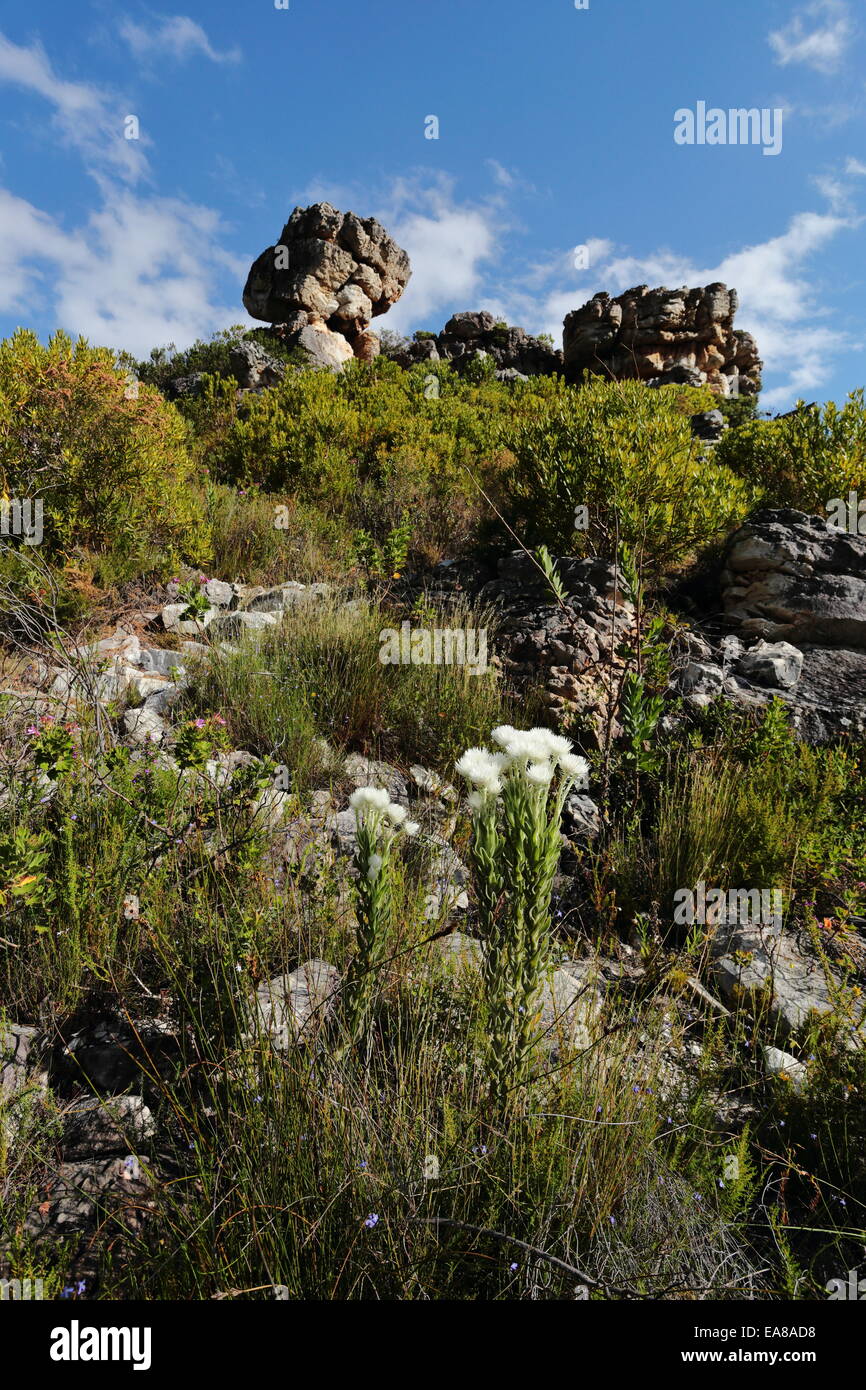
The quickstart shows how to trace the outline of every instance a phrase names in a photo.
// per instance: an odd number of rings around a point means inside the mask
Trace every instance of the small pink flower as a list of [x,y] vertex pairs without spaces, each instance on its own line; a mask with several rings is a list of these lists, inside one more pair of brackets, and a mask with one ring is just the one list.
[[206,722],[203,718],[199,718],[194,721],[194,727],[200,729],[204,728]]

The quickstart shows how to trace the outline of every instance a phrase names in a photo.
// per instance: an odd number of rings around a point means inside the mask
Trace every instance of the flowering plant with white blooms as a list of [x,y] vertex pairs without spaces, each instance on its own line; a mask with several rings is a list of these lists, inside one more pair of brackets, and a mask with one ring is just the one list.
[[510,1081],[527,1075],[536,1000],[549,959],[551,894],[560,852],[560,822],[568,792],[587,783],[588,761],[573,753],[571,741],[540,727],[523,731],[504,724],[492,731],[496,751],[471,747],[456,763],[456,771],[470,784],[469,803],[472,813],[471,856],[485,948],[484,977],[494,1079],[497,1090],[504,1093]]
[[374,1000],[378,974],[384,959],[386,942],[391,913],[392,889],[392,846],[397,833],[415,835],[420,826],[409,819],[405,808],[391,800],[387,790],[370,786],[357,789],[349,798],[350,808],[356,813],[356,862],[358,878],[355,888],[357,925],[357,950],[347,973],[343,988],[343,1006],[350,1045],[356,1045],[366,1032]]

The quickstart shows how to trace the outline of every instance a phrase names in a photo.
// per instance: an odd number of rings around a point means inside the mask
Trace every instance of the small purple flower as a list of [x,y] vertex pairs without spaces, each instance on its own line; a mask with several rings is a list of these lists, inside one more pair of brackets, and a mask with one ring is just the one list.
[[510,1271],[513,1272],[518,1269],[518,1265],[516,1262],[512,1262],[509,1267]]
[[379,1215],[375,1213],[371,1213],[364,1219],[364,1226],[369,1229],[373,1229],[379,1222]]

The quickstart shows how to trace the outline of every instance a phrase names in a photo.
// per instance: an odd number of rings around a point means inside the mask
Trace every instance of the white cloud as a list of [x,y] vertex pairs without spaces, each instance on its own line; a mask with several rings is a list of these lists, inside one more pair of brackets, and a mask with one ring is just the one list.
[[866,164],[859,160],[853,157],[849,157],[846,163],[845,169],[845,173],[854,176],[866,176]]
[[124,137],[124,119],[130,110],[119,99],[90,84],[66,81],[58,77],[41,45],[35,43],[30,47],[16,45],[0,33],[0,83],[4,82],[42,97],[54,107],[53,124],[65,145],[78,151],[93,174],[102,169],[131,183],[147,172],[147,162],[142,148],[147,140],[131,141]]
[[136,56],[144,59],[156,56],[166,56],[176,61],[181,62],[199,53],[216,63],[233,63],[241,60],[241,51],[237,48],[221,52],[213,48],[204,29],[197,23],[187,16],[166,16],[160,23],[149,29],[128,20],[121,25],[120,34]]
[[93,215],[80,236],[87,251],[60,266],[56,289],[58,321],[95,342],[145,355],[151,347],[173,341],[180,347],[246,316],[240,310],[215,302],[215,282],[226,267],[241,278],[248,262],[228,256],[220,246],[221,223],[217,213],[207,208],[169,198],[139,199],[127,194]]
[[831,74],[839,69],[854,34],[854,29],[847,6],[842,0],[815,0],[797,13],[787,28],[769,33],[769,42],[779,64],[785,66],[794,63],[803,63],[824,74]]
[[0,296],[0,312],[11,314],[25,310],[37,294],[44,293],[44,272],[37,267],[37,262],[63,262],[72,249],[68,238],[48,215],[4,189],[0,189]]
[[382,218],[397,242],[408,252],[412,266],[412,276],[403,297],[388,314],[388,326],[399,332],[421,320],[432,321],[438,312],[457,302],[473,305],[482,288],[483,269],[496,252],[498,231],[495,208],[488,205],[455,204],[451,190],[444,180],[422,193],[414,191],[422,206],[411,210],[404,205],[414,194],[403,183],[395,189],[394,206]]
[[235,280],[242,279],[249,262],[229,255],[221,246],[224,230],[216,211],[178,198],[138,197],[129,184],[147,168],[144,158],[123,135],[123,108],[97,87],[59,79],[41,46],[19,47],[0,35],[0,83],[7,82],[44,98],[53,107],[53,120],[67,144],[78,152],[100,191],[100,204],[83,225],[73,229],[6,189],[0,188],[0,310],[23,317],[36,299],[50,311],[57,326],[97,343],[145,355],[152,346],[172,341],[181,347],[245,316],[218,301],[218,279],[227,269]]
[[65,231],[49,215],[0,188],[0,312],[24,315],[35,297],[52,307],[56,325],[93,342],[145,356],[151,347],[172,341],[182,347],[246,316],[240,311],[216,301],[215,283],[225,268],[240,279],[247,261],[228,256],[220,247],[220,219],[212,210],[173,199],[142,199],[123,191],[74,232]]

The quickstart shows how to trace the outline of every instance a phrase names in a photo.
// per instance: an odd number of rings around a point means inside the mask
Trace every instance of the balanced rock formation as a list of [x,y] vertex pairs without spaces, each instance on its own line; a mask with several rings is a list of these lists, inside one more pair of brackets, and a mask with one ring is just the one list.
[[578,383],[586,370],[615,379],[637,378],[655,386],[676,383],[708,386],[719,395],[755,394],[760,390],[762,365],[753,336],[732,326],[738,303],[737,293],[719,282],[700,288],[672,290],[641,285],[614,298],[602,292],[565,317],[563,332],[564,372],[567,382]]
[[529,335],[523,328],[498,322],[488,311],[463,311],[452,316],[438,335],[422,335],[399,349],[392,355],[400,364],[407,367],[417,362],[447,360],[458,373],[470,362],[484,356],[491,358],[500,377],[508,381],[535,375],[551,375],[562,370],[562,354],[544,341]]
[[368,330],[372,319],[386,312],[400,297],[411,275],[409,258],[374,218],[360,218],[353,212],[342,213],[326,202],[304,208],[296,207],[283,229],[277,244],[266,249],[252,264],[243,293],[243,303],[251,316],[276,326],[280,337],[290,346],[301,346],[314,364],[338,368],[354,356],[368,360],[378,353],[378,338]]

